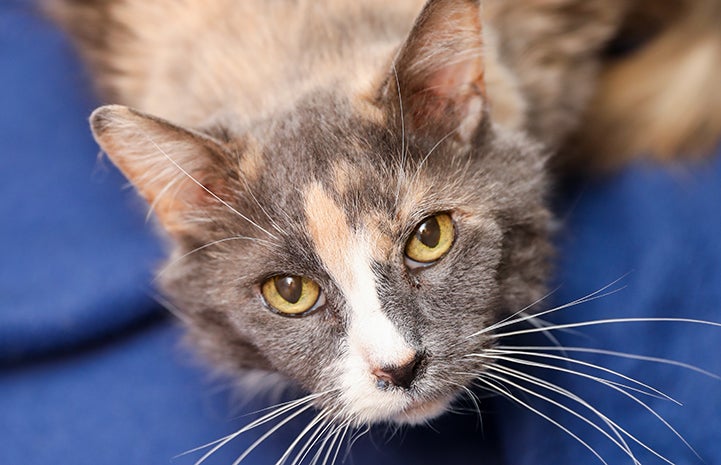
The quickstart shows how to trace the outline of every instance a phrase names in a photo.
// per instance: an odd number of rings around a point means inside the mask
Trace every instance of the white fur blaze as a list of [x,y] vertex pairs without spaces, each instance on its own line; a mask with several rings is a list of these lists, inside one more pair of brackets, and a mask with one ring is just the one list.
[[377,293],[377,284],[371,268],[370,244],[359,234],[354,249],[350,251],[349,260],[352,270],[353,281],[344,291],[350,312],[346,350],[338,365],[341,372],[342,398],[347,408],[361,417],[363,422],[384,419],[399,412],[409,404],[409,397],[402,392],[381,390],[376,385],[377,381],[372,371],[381,367],[403,365],[413,358],[415,353],[394,325],[383,312]]
[[402,411],[410,401],[407,395],[397,390],[378,390],[372,371],[381,367],[403,365],[413,358],[415,353],[394,325],[382,310],[378,295],[377,282],[372,269],[372,253],[374,245],[370,235],[362,230],[354,230],[349,226],[344,212],[319,184],[313,184],[305,193],[305,211],[308,230],[314,242],[316,252],[345,298],[348,315],[347,337],[343,355],[332,369],[339,375],[342,391],[341,398],[349,413],[356,415],[358,423],[385,419]]

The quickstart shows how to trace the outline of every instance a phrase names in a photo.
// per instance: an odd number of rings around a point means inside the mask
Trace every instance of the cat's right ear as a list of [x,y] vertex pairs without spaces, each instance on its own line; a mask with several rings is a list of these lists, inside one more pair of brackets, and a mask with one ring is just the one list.
[[148,202],[163,226],[172,235],[181,235],[187,233],[194,223],[190,220],[204,207],[220,200],[224,181],[217,173],[227,156],[225,148],[217,141],[201,133],[180,127],[166,121],[120,105],[110,105],[98,108],[91,114],[90,121],[93,135],[102,149]]
[[429,0],[418,17],[410,33],[401,47],[395,59],[390,73],[381,91],[381,99],[404,121],[404,127],[408,132],[437,139],[454,133],[461,142],[469,142],[485,117],[487,100],[485,96],[481,9],[480,0]]

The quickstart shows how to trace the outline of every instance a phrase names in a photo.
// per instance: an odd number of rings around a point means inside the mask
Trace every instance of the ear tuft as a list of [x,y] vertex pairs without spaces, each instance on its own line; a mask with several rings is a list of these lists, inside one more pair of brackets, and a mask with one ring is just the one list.
[[92,131],[96,139],[106,130],[110,123],[112,115],[115,113],[124,111],[128,109],[119,105],[109,105],[107,106],[100,107],[93,111],[89,119]]

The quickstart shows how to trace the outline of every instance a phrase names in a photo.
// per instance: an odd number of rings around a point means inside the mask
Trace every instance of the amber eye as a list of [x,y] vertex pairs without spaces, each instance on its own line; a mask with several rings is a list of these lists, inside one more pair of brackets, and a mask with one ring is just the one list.
[[455,231],[453,221],[448,213],[440,213],[423,220],[415,229],[405,248],[406,262],[410,268],[431,264],[437,261],[449,251],[453,243],[455,236]]
[[318,285],[313,281],[305,277],[285,275],[286,276],[275,276],[266,280],[262,285],[261,290],[263,296],[267,304],[274,310],[284,315],[291,316],[301,316],[319,307],[322,299],[321,291]]

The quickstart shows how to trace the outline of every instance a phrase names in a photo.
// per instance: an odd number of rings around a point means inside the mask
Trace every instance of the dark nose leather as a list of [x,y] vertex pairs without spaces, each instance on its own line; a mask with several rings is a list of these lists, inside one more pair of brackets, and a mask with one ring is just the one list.
[[403,365],[393,366],[385,366],[374,370],[373,374],[378,380],[378,386],[382,388],[391,385],[408,389],[414,380],[422,360],[422,355],[416,353],[412,359]]

